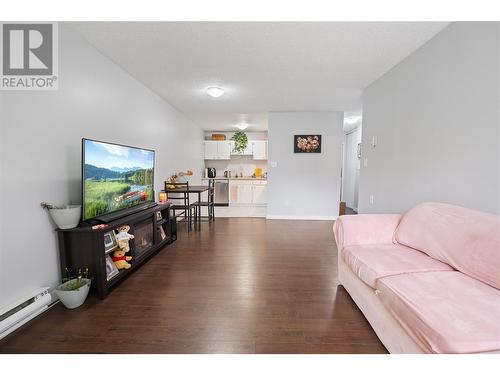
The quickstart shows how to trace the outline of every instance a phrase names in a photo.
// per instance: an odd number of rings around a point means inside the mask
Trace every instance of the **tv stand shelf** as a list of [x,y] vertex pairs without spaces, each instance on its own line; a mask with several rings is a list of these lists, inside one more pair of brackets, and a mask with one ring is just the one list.
[[[63,276],[66,268],[73,274],[77,273],[79,269],[89,268],[89,273],[92,278],[92,288],[97,294],[99,298],[104,299],[108,295],[110,288],[138,268],[152,256],[177,239],[176,222],[170,215],[169,204],[165,203],[144,209],[108,222],[105,228],[92,229],[92,225],[83,223],[78,228],[63,230],[57,230],[59,245],[61,271]],[[112,255],[112,250],[105,248],[105,236],[123,225],[130,226],[129,233],[136,237],[129,241],[130,251],[125,255],[132,256],[129,269],[123,269],[108,280],[107,276],[106,261],[107,257]],[[158,221],[157,212],[161,213],[162,218]],[[161,228],[165,237],[162,238]],[[137,241],[142,241],[139,245]]]

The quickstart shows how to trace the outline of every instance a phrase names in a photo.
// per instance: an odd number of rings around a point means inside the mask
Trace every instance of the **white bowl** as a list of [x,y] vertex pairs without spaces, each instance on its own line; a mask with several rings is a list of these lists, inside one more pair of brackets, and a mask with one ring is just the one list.
[[49,212],[56,225],[61,229],[69,229],[77,227],[80,221],[81,215],[81,205],[69,205],[64,208],[59,208],[49,209]]

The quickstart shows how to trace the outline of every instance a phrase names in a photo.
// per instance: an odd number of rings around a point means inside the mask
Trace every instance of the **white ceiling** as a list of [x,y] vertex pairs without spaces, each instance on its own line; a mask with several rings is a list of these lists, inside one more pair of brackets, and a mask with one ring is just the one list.
[[[245,114],[251,130],[267,130],[267,111],[359,111],[361,107],[362,90],[443,29],[448,24],[441,22],[291,22],[112,22],[71,23],[91,44],[206,130],[230,130]],[[212,85],[224,87],[226,94],[215,100],[207,96],[205,89]]]

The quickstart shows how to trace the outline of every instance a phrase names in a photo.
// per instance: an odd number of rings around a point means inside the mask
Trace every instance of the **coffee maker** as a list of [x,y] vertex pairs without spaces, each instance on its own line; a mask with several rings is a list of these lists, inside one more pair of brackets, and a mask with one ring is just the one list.
[[216,176],[216,169],[214,168],[206,168],[206,177],[209,178],[215,178]]

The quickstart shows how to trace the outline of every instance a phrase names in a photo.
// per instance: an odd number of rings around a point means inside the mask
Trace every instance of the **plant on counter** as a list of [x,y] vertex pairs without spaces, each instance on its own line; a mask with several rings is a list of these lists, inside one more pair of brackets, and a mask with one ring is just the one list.
[[234,145],[233,151],[240,154],[244,151],[248,144],[248,138],[245,132],[239,130],[237,131],[236,131],[231,139],[235,142]]

